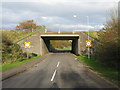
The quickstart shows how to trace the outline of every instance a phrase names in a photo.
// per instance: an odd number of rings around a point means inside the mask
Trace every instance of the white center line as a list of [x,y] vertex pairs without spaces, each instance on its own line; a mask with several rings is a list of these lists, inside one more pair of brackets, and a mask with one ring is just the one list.
[[58,68],[59,65],[59,60],[57,66]]
[[51,81],[53,81],[56,74],[56,70],[55,70],[51,79]]

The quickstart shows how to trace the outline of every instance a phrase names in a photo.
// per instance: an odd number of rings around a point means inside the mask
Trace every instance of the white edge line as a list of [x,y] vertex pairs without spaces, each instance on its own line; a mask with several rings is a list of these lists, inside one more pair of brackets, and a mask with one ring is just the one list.
[[59,66],[59,62],[58,61],[57,68]]
[[55,70],[51,79],[51,81],[53,81],[56,73],[56,70]]

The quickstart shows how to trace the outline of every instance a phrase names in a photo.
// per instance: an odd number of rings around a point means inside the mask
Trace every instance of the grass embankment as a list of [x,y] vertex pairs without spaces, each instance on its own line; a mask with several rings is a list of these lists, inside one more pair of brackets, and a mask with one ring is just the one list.
[[14,62],[14,63],[2,65],[2,71],[5,71],[16,67],[28,62],[36,59],[37,58],[41,57],[39,56],[35,56],[27,60],[19,61]]
[[98,74],[103,76],[104,77],[105,77],[114,83],[118,85],[120,85],[120,79],[118,77],[118,73],[119,75],[120,71],[118,71],[118,70],[107,66],[102,64],[102,63],[94,59],[94,57],[90,57],[92,58],[88,60],[87,56],[76,56],[81,59],[79,60],[84,64],[88,66],[90,66],[90,67],[92,70],[97,72]]
[[[89,30],[89,35],[94,38],[99,40],[98,35],[99,31],[90,31]],[[88,34],[88,32],[83,32],[87,34]]]
[[35,32],[31,32],[21,31],[17,32],[19,31],[7,30],[2,30],[3,35],[4,34],[12,40],[13,42],[14,43],[32,34],[37,33]]

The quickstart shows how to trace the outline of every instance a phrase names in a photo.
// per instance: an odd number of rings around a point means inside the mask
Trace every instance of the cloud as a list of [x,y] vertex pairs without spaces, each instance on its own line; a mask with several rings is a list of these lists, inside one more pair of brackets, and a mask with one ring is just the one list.
[[[73,0],[1,0],[4,2],[40,2],[48,4],[50,3],[54,4],[53,3],[65,2],[70,1],[72,2]],[[118,2],[120,0],[97,0],[97,2]],[[77,1],[82,2],[96,2],[96,0],[83,0],[85,1],[81,0],[75,0],[73,1],[79,2]]]
[[3,10],[5,11],[2,16],[3,22],[4,23],[16,23],[21,19],[19,15],[8,10],[4,9]]
[[[92,26],[88,25],[90,26],[86,25],[79,25],[81,24],[77,25],[66,25],[54,24],[56,25],[51,26],[55,28],[59,27],[58,31],[59,30],[61,30],[65,29],[67,31],[86,31],[90,30],[91,31],[97,31],[103,28],[105,26],[101,25]],[[53,30],[53,31],[57,31],[55,30],[57,29]]]
[[0,27],[2,27],[3,30],[14,30],[16,25],[17,24],[4,24],[1,26]]
[[[96,0],[87,1],[89,0],[84,0],[84,2],[80,0],[35,0],[37,1],[29,0],[30,1],[26,0],[24,1],[22,0],[19,2],[13,0],[9,0],[10,2],[7,0],[3,0],[2,7],[3,11],[2,15],[2,19],[5,29],[5,24],[8,29],[8,26],[6,25],[10,25],[14,28],[13,26],[19,24],[19,22],[25,21],[26,20],[30,20],[32,19],[40,25],[45,25],[52,30],[62,28],[62,30],[66,30],[70,29],[71,31],[77,24],[82,30],[82,28],[84,29],[88,27],[99,27],[106,22],[106,11],[108,10],[115,5],[117,4],[112,2],[115,2],[115,0],[109,0],[111,1],[104,0],[106,1],[101,0],[95,1]],[[90,25],[88,26],[86,16],[89,16],[90,18],[90,22],[89,20]],[[77,15],[80,17],[75,18],[74,19],[73,15]],[[31,1],[33,2],[30,2]]]

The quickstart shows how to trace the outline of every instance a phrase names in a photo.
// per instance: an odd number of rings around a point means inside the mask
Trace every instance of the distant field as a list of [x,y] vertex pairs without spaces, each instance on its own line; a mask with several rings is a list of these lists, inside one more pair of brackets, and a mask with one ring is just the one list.
[[7,36],[8,37],[14,42],[16,42],[30,35],[35,33],[36,32],[31,32],[21,31],[17,32],[12,30],[2,30],[2,34]]
[[[100,39],[98,37],[98,32],[100,31],[89,31],[89,34],[90,36],[96,39]],[[88,34],[88,32],[83,32],[87,34]]]

